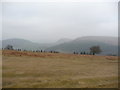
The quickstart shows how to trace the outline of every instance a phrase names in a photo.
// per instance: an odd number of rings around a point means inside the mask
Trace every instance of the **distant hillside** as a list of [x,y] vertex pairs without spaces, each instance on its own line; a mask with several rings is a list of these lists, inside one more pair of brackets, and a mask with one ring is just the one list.
[[43,49],[47,48],[47,45],[42,44],[34,43],[28,40],[20,39],[18,39],[14,38],[16,39],[11,39],[3,40],[2,43],[2,47],[4,48],[8,45],[13,45],[13,46],[16,50],[17,48],[29,50]]
[[57,42],[51,43],[38,43],[40,42],[36,43],[32,42],[28,40],[16,38],[11,38],[13,39],[9,39],[1,41],[0,42],[0,48],[3,47],[4,48],[8,45],[13,45],[15,49],[19,48],[29,50],[33,50],[42,49],[43,50],[49,47],[61,44],[62,43],[64,43],[69,41],[72,39],[66,39],[66,38],[58,40]]
[[82,40],[93,41],[97,41],[102,42],[108,44],[114,45],[118,45],[118,38],[116,37],[102,36],[89,36],[87,37],[81,37],[74,40],[75,41],[82,41],[80,40],[84,41]]
[[56,50],[64,53],[73,53],[75,51],[79,52],[84,51],[90,52],[89,51],[89,49],[91,46],[98,45],[101,47],[102,51],[101,55],[102,54],[117,54],[118,50],[118,41],[117,37],[104,37],[100,36],[102,37],[98,36],[91,36],[87,37],[81,37],[71,41],[57,45],[46,49],[48,51],[52,50]]
[[54,45],[58,45],[64,43],[71,41],[73,40],[67,38],[63,38],[54,43]]
[[90,52],[89,51],[89,49],[91,46],[98,45],[101,47],[102,51],[102,53],[100,54],[105,55],[112,54],[117,55],[118,49],[118,38],[116,37],[110,37],[94,36],[91,36],[87,37],[81,37],[73,40],[69,39],[61,39],[54,43],[48,44],[50,43],[46,44],[35,43],[28,40],[20,39],[15,39],[17,38],[4,40],[2,42],[2,46],[4,49],[7,45],[11,44],[9,45],[13,45],[13,46],[16,50],[17,48],[29,50],[35,50],[39,49],[40,51],[40,49],[48,51],[54,50],[64,53],[74,53],[72,52],[76,51],[80,53],[82,51]]

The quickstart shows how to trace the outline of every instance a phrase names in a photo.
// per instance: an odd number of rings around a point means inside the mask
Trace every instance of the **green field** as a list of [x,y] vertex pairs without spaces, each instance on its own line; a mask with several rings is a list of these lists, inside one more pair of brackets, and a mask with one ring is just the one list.
[[2,78],[2,87],[5,88],[117,88],[118,86],[118,58],[114,56],[102,56],[82,55],[67,54],[55,53],[39,53],[27,52],[9,51],[5,50],[3,51],[2,60],[2,71],[3,69]]

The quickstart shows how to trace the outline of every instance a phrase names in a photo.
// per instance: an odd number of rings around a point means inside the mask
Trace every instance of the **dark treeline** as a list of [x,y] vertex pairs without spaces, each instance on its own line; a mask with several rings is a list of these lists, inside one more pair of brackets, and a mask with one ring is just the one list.
[[77,54],[86,55],[95,55],[95,53],[82,51],[83,52],[73,52],[73,54]]
[[[90,47],[90,52],[83,51],[81,52],[74,51],[73,54],[80,54],[83,55],[81,54],[86,55],[93,55],[98,54],[102,51],[101,50],[99,46],[94,46]],[[60,53],[60,52],[53,50],[49,51],[41,50],[27,50],[23,49],[25,50],[19,49],[14,49],[12,45],[8,45],[4,48],[1,49],[4,50],[4,49],[7,50],[12,50],[21,51],[25,51],[38,52],[42,52],[55,53]]]
[[77,52],[73,52],[73,54],[80,54],[89,55],[93,55],[101,53],[102,51],[100,47],[101,46],[93,46],[89,48],[90,52],[87,52],[83,51],[79,53]]
[[56,53],[60,53],[57,51],[51,50],[51,51],[39,50],[28,50],[22,49],[24,50],[20,49],[14,49],[12,45],[8,45],[4,48],[1,49],[4,50],[10,50],[21,51],[25,51],[38,52],[43,52]]

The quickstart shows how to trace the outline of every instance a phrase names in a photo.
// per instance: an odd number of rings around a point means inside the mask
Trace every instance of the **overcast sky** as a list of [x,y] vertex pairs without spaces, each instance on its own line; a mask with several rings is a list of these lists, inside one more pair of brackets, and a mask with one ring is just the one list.
[[114,36],[114,37],[118,35],[118,3],[116,2],[13,2],[7,3],[9,2],[6,2],[2,3],[2,33],[3,39],[14,38],[20,38],[30,40],[36,42],[38,41],[42,43],[51,42],[57,41],[58,40],[62,38],[68,38],[73,39],[78,37],[87,36]]

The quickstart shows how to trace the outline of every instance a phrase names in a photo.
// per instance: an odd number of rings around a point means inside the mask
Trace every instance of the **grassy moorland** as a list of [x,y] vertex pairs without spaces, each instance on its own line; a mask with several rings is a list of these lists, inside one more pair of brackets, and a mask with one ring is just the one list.
[[3,78],[2,87],[5,88],[117,88],[118,86],[118,58],[114,56],[102,56],[82,55],[67,54],[55,53],[51,53],[29,52],[15,51],[11,51],[3,50],[2,53],[3,53],[2,57],[3,67],[2,66],[3,73],[2,80]]

